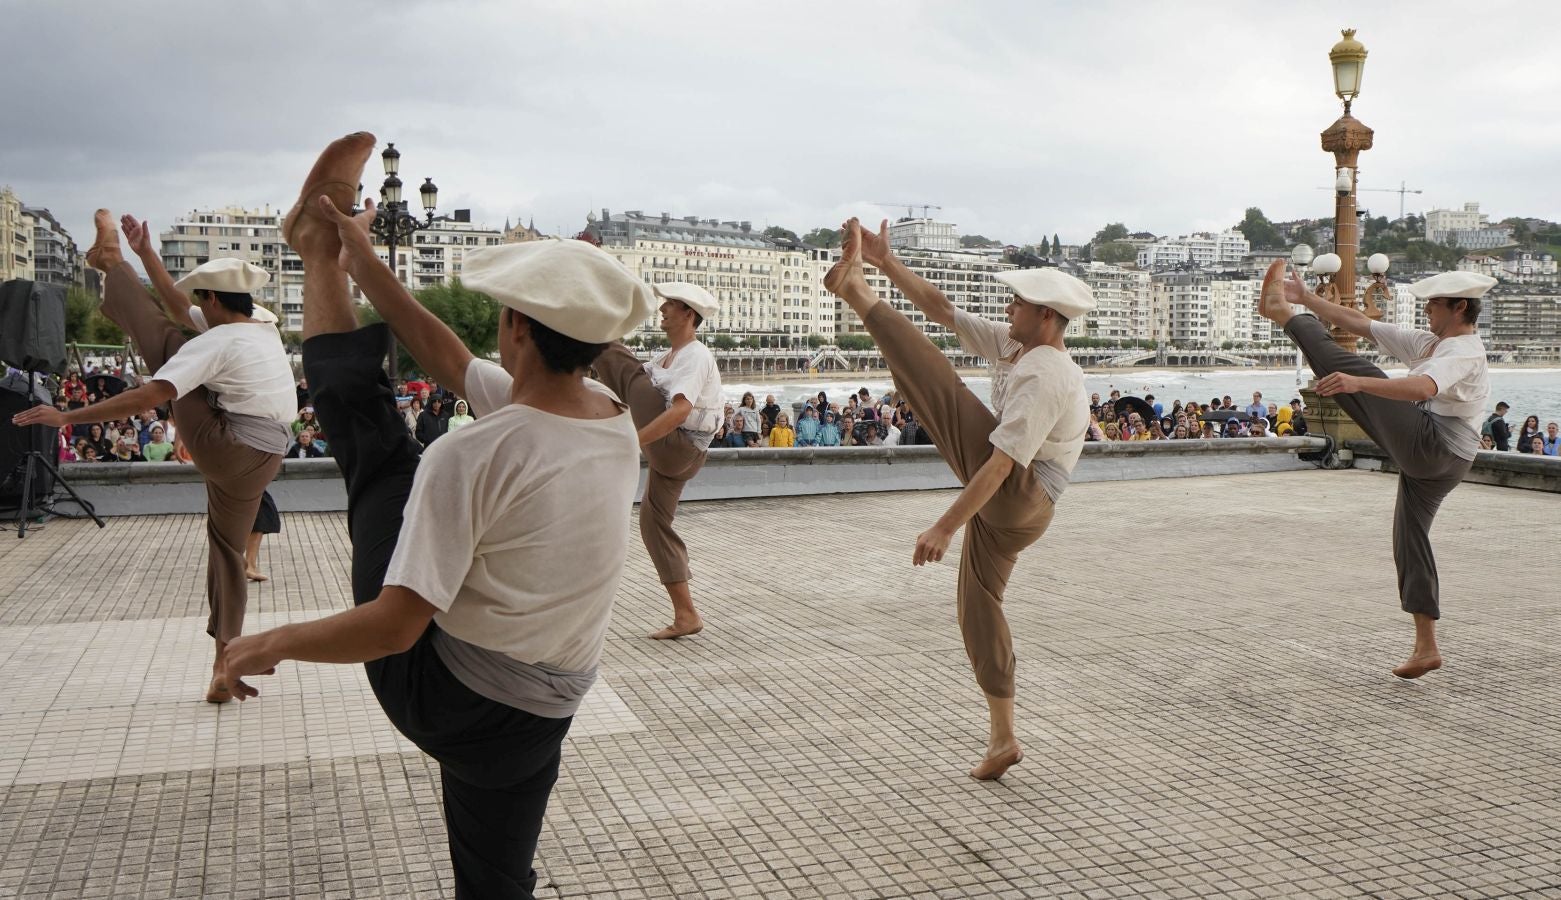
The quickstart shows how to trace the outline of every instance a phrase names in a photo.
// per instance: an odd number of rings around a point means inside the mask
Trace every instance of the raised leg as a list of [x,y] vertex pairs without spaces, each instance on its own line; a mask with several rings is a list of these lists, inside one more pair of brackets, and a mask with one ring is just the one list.
[[[1419,446],[1430,424],[1425,412],[1412,403],[1373,396],[1365,393],[1338,394],[1333,398],[1370,437],[1401,465],[1415,446]],[[1318,378],[1336,372],[1372,378],[1387,378],[1381,369],[1337,344],[1319,319],[1310,315],[1296,315],[1285,325],[1285,331],[1303,352],[1312,371]]]
[[910,403],[918,421],[931,435],[940,453],[962,483],[967,483],[990,457],[992,450],[989,437],[998,424],[995,415],[961,380],[946,356],[907,318],[886,303],[879,301],[862,318],[884,358],[899,390]]

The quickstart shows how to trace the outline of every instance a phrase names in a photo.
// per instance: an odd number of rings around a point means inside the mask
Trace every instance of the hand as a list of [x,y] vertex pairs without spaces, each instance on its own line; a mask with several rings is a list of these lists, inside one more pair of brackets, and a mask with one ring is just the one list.
[[881,223],[879,232],[875,234],[858,228],[861,241],[861,255],[864,260],[882,271],[893,257],[889,239],[889,222],[885,218]]
[[921,566],[928,562],[938,562],[942,560],[952,539],[952,532],[944,529],[940,526],[935,525],[918,536],[912,565]]
[[1316,383],[1315,390],[1321,396],[1333,396],[1339,394],[1356,393],[1362,389],[1362,377],[1336,372],[1323,377]]
[[138,257],[152,254],[150,231],[145,221],[139,221],[133,216],[127,214],[121,217],[121,229],[131,249]]
[[337,226],[342,247],[338,260],[338,266],[346,272],[356,255],[372,258],[376,256],[369,228],[375,217],[376,209],[374,201],[365,197],[363,210],[354,216],[345,215],[339,211],[328,197],[322,195],[317,202],[326,218]]
[[825,288],[838,296],[844,296],[844,292],[859,281],[861,288],[866,289],[865,277],[862,272],[862,262],[861,255],[862,245],[860,224],[857,219],[853,218],[842,225],[842,257],[826,275],[824,280]]
[[51,406],[40,405],[23,411],[14,415],[12,421],[19,426],[42,425],[53,427],[61,427],[68,424],[65,413],[58,410]]
[[1292,272],[1289,278],[1283,281],[1284,299],[1291,304],[1301,305],[1310,293],[1296,272]]
[[223,656],[224,677],[232,693],[242,701],[252,696],[258,696],[259,690],[240,680],[245,675],[275,675],[275,668],[282,658],[270,649],[266,632],[256,635],[239,637],[227,644]]

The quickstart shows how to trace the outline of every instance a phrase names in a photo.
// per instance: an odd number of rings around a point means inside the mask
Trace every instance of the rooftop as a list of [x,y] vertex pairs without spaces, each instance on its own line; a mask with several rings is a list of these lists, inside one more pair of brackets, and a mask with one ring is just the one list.
[[[633,547],[598,685],[574,724],[537,858],[545,898],[1212,896],[1539,896],[1561,884],[1561,790],[1554,775],[1561,750],[1561,603],[1550,494],[1465,484],[1443,506],[1436,536],[1444,587],[1446,668],[1414,684],[1387,675],[1409,647],[1408,619],[1397,610],[1388,534],[1396,482],[1381,473],[1304,472],[1074,484],[1046,537],[1020,560],[1006,603],[1020,653],[1018,723],[1028,758],[1000,783],[974,783],[963,774],[982,749],[986,718],[954,625],[955,562],[911,568],[913,537],[951,502],[950,491],[686,503],[678,519],[692,552],[706,632],[675,644],[643,639],[667,619],[665,597],[641,548]],[[431,897],[452,895],[435,767],[391,730],[355,667],[286,664],[248,704],[213,707],[199,701],[210,647],[203,630],[204,530],[199,515],[114,519],[103,532],[82,521],[52,521],[23,540],[0,534],[0,897]],[[252,591],[249,630],[330,613],[348,596],[345,516],[290,513],[262,556],[272,580]]]

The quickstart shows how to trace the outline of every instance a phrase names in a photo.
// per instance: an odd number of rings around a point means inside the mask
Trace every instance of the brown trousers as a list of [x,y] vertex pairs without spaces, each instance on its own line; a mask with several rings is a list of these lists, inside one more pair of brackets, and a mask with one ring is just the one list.
[[[1000,488],[966,525],[958,578],[958,618],[966,650],[980,688],[991,697],[1013,698],[1015,658],[1010,630],[1002,610],[1003,594],[1020,552],[1041,537],[1053,517],[1054,504],[1028,465],[1015,466]],[[966,387],[942,352],[911,321],[882,301],[874,306],[864,321],[895,379],[895,386],[911,406],[919,424],[928,431],[941,454],[962,484],[968,483],[994,452],[988,439],[999,423],[990,409]]]
[[[241,634],[247,599],[244,551],[263,493],[280,469],[282,456],[259,451],[230,437],[225,414],[213,405],[210,393],[200,386],[171,404],[177,431],[206,482],[208,505],[208,552],[207,597],[210,611],[207,632],[219,641],[226,643]],[[147,365],[149,380],[188,341],[181,329],[170,320],[127,262],[107,274],[102,311],[133,339]]]
[[[642,540],[663,584],[674,584],[690,581],[687,547],[672,526],[685,483],[701,470],[707,453],[694,445],[680,428],[641,449],[647,463],[647,480],[640,507],[639,521]],[[615,342],[597,358],[593,365],[598,379],[628,405],[636,428],[643,428],[666,411],[667,403],[644,369],[644,364],[623,343]]]

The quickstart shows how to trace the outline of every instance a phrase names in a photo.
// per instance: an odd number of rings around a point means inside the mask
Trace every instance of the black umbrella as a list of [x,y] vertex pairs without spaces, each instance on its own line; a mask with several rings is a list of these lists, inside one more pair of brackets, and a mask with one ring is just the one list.
[[[109,374],[95,373],[82,378],[89,392],[98,394],[99,401],[117,395],[127,389],[127,383],[120,377]],[[101,388],[98,382],[102,382]]]
[[1245,413],[1238,410],[1211,410],[1210,412],[1202,414],[1200,417],[1202,421],[1213,422],[1224,422],[1231,419],[1239,421],[1249,421],[1252,417]]
[[1128,412],[1137,412],[1145,423],[1157,417],[1151,404],[1141,398],[1134,396],[1123,396],[1114,402],[1113,407],[1119,418],[1126,418]]

